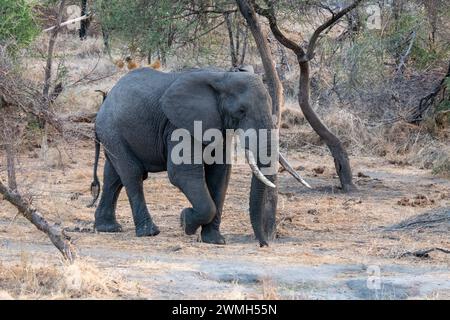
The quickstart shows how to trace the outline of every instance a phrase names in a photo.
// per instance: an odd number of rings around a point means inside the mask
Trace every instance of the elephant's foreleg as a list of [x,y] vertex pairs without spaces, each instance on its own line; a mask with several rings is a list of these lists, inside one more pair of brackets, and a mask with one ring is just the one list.
[[120,232],[122,229],[120,225],[116,220],[116,215],[115,215],[117,200],[123,185],[119,176],[109,160],[106,159],[104,170],[104,180],[102,193],[100,201],[95,213],[95,229],[100,232]]
[[205,165],[205,173],[207,185],[212,198],[216,206],[216,214],[213,220],[208,224],[202,226],[201,237],[203,242],[218,244],[225,244],[225,239],[220,233],[220,226],[223,207],[227,189],[231,172],[231,165],[225,164],[215,164],[211,165]]
[[205,179],[204,174],[203,164],[199,165],[192,164],[185,164],[175,165],[169,161],[167,170],[171,183],[176,186],[186,195],[192,206],[192,208],[186,208],[182,210],[180,218],[182,226],[186,234],[193,235],[200,226],[208,224],[213,220],[216,214],[216,207],[208,189]]

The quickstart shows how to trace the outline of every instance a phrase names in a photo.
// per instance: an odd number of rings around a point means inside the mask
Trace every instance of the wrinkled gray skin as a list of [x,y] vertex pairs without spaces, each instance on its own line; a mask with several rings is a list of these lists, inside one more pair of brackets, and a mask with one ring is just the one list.
[[[97,116],[95,125],[97,138],[104,146],[106,157],[104,169],[104,180],[101,198],[95,213],[95,229],[101,232],[118,232],[122,229],[116,219],[115,211],[118,197],[123,185],[127,193],[131,207],[137,236],[153,236],[161,232],[150,216],[144,197],[143,182],[150,172],[167,171],[171,183],[179,188],[186,196],[193,207],[183,209],[181,213],[181,222],[186,234],[194,234],[201,226],[201,240],[207,243],[224,244],[225,241],[219,230],[223,205],[231,171],[230,165],[224,164],[189,164],[174,165],[169,156],[176,142],[171,142],[171,133],[178,128],[185,128],[193,135],[193,121],[202,121],[204,131],[209,128],[228,129],[272,129],[271,102],[269,95],[261,80],[253,74],[241,72],[221,72],[201,71],[170,73],[163,73],[147,68],[141,68],[133,71],[124,76],[112,89],[107,96]],[[253,175],[250,196],[250,214],[252,226],[260,245],[267,245],[267,236],[263,230],[263,219],[262,215],[267,197],[267,187]],[[256,158],[258,150],[253,150]],[[268,176],[273,182],[274,176]]]

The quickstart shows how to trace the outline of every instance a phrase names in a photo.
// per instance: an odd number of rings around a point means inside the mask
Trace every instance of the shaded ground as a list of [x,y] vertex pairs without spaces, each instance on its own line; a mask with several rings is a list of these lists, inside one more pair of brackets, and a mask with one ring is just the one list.
[[[138,284],[140,288],[134,296],[145,298],[251,298],[293,298],[297,299],[364,298],[374,299],[409,298],[450,298],[450,255],[433,251],[428,259],[402,255],[406,252],[435,247],[450,249],[449,220],[437,221],[437,227],[397,228],[392,227],[420,214],[448,216],[450,209],[450,181],[431,176],[429,171],[393,165],[382,159],[368,158],[352,159],[358,192],[348,195],[339,192],[331,158],[305,153],[288,155],[295,167],[299,165],[315,189],[306,190],[285,173],[280,174],[280,195],[277,239],[271,243],[269,248],[259,248],[253,237],[248,215],[249,169],[245,166],[235,166],[225,206],[222,231],[227,241],[227,246],[216,246],[199,243],[196,236],[185,236],[178,225],[179,211],[188,204],[183,195],[170,185],[165,173],[151,175],[145,186],[147,202],[154,219],[160,227],[162,234],[151,238],[136,238],[125,193],[121,194],[118,206],[118,219],[125,231],[119,234],[92,234],[93,209],[85,208],[90,199],[89,189],[94,150],[89,142],[69,146],[62,151],[64,169],[43,166],[32,151],[21,159],[20,177],[19,182],[23,190],[34,195],[33,202],[47,213],[48,217],[68,227],[82,258],[106,272],[115,272],[127,281]],[[20,217],[15,217],[15,211],[2,200],[0,204],[0,264],[7,266],[19,263],[25,253],[33,265],[48,265],[59,261],[58,254],[45,237]],[[324,173],[316,174],[314,169],[319,165],[324,167]]]

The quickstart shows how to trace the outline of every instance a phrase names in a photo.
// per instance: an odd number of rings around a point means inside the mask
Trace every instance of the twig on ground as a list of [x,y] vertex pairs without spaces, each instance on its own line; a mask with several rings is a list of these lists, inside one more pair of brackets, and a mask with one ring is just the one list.
[[440,251],[447,254],[450,254],[450,250],[445,249],[436,247],[435,248],[418,250],[414,251],[408,251],[400,255],[400,258],[407,256],[413,256],[421,258],[429,258],[429,253],[435,251]]

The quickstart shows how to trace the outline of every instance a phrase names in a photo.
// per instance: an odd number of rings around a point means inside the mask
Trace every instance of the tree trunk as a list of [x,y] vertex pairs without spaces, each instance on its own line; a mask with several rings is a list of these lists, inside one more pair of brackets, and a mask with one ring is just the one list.
[[11,140],[12,139],[8,139],[5,149],[6,149],[7,165],[8,185],[9,189],[13,191],[17,190],[16,174],[15,165],[15,149]]
[[284,46],[290,49],[296,54],[300,69],[299,90],[298,101],[305,117],[315,131],[327,145],[331,152],[335,163],[336,171],[340,179],[342,188],[344,192],[355,190],[356,188],[352,181],[352,174],[348,156],[344,147],[338,138],[324,125],[311,107],[310,102],[310,69],[309,62],[314,56],[315,48],[318,40],[322,32],[332,27],[337,21],[357,7],[363,0],[354,0],[354,2],[331,17],[316,29],[311,36],[306,50],[293,40],[287,38],[279,28],[277,23],[273,3],[273,1],[266,0],[265,2],[269,8],[263,9],[254,2],[258,13],[266,17],[269,21],[270,29],[278,41]]
[[315,131],[329,148],[334,160],[336,171],[339,177],[343,191],[348,192],[356,189],[356,188],[352,181],[352,173],[347,153],[340,140],[325,126],[311,107],[310,102],[310,69],[308,60],[305,62],[299,61],[300,69],[299,89],[298,100],[299,105],[305,117]]
[[[81,21],[80,26],[79,35],[81,40],[85,40],[87,36],[87,34],[89,23],[89,19],[85,19]],[[87,0],[82,0],[81,3],[81,16],[83,16],[87,14]]]
[[[225,13],[224,16],[227,28],[229,40],[229,47],[230,51],[231,65],[233,68],[238,66],[238,59],[235,46],[233,32],[232,24],[230,16],[230,13]],[[235,44],[238,45],[238,43]]]
[[239,65],[244,65],[246,54],[248,43],[248,29],[246,26],[245,28],[243,42],[242,51],[240,57]]
[[276,122],[278,126],[281,116],[281,110],[284,104],[283,88],[275,68],[273,56],[272,55],[267,40],[267,38],[264,34],[261,28],[258,17],[254,9],[250,4],[248,0],[236,0],[240,10],[247,23],[256,43],[264,68],[269,92],[272,99],[272,114],[276,116]]

